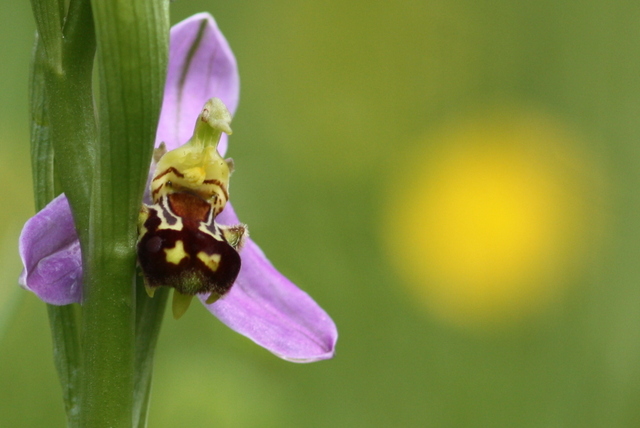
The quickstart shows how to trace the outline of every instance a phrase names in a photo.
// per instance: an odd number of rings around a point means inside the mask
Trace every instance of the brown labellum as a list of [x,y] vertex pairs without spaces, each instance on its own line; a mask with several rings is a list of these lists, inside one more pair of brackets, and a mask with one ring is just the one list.
[[[228,242],[229,228],[215,224],[212,205],[200,197],[187,192],[177,192],[162,196],[156,204],[144,207],[141,214],[138,246],[138,260],[142,270],[147,288],[152,289],[161,286],[171,287],[183,295],[211,294],[212,300],[227,293],[235,281],[241,266],[241,260],[237,250],[240,239],[233,243],[235,247]],[[244,232],[244,226],[233,226],[242,228],[241,236]]]

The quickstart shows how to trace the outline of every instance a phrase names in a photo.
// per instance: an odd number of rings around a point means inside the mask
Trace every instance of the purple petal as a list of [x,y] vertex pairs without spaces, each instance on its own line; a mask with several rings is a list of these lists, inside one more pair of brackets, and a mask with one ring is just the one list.
[[82,267],[80,247],[75,228],[71,211],[66,197],[62,194],[49,203],[46,207],[26,222],[19,239],[19,251],[24,267],[19,280],[21,286],[35,293],[39,298],[48,303],[56,305],[63,305],[73,303],[79,303],[82,299]]
[[[253,240],[249,239],[241,251],[242,267],[238,277],[229,294],[211,305],[206,305],[207,309],[233,330],[248,337],[256,343],[282,358],[294,362],[313,362],[333,357],[337,336],[337,329],[332,320],[313,299],[276,270]],[[239,222],[231,206],[227,204],[226,208],[216,219],[222,224],[238,224]],[[203,304],[208,296],[200,296]]]
[[[213,96],[222,99],[233,116],[237,106],[239,97],[239,77],[235,58],[226,40],[218,28],[212,16],[207,13],[200,13],[184,20],[172,27],[170,37],[169,64],[162,110],[156,140],[156,147],[165,142],[168,150],[174,149],[187,142],[192,136],[196,119],[207,100]],[[227,147],[227,137],[224,133],[218,149],[223,157]]]

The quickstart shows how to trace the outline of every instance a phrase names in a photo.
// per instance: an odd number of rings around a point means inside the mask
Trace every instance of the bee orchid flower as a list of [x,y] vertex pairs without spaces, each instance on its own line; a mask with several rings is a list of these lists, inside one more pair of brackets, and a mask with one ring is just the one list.
[[[230,291],[214,303],[207,303],[208,295],[197,295],[208,310],[230,328],[244,335],[281,358],[296,362],[310,362],[332,358],[337,337],[337,330],[332,320],[314,300],[285,277],[271,264],[257,245],[247,236],[240,252],[241,268]],[[156,148],[163,143],[168,151],[176,149],[191,138],[195,121],[206,102],[213,97],[221,99],[232,115],[236,111],[239,95],[239,78],[235,59],[226,40],[209,14],[203,13],[188,18],[171,29],[168,71],[161,114],[157,131]],[[82,256],[70,208],[63,193],[25,223],[19,242],[19,251],[25,267],[18,282],[45,302],[56,305],[82,303]],[[230,226],[240,224],[239,220],[229,203],[216,218],[217,224]],[[226,134],[222,134],[218,147],[219,155],[224,156],[228,142]]]

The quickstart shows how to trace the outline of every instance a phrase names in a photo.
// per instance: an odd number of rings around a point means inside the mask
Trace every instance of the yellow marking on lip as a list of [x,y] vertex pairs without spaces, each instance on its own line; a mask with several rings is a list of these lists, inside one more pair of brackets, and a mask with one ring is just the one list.
[[202,251],[197,254],[197,258],[201,260],[212,272],[216,272],[218,268],[221,259],[221,255],[217,254],[209,255]]
[[190,256],[185,252],[184,247],[182,240],[178,240],[173,248],[165,249],[166,257],[167,262],[177,265],[184,259]]

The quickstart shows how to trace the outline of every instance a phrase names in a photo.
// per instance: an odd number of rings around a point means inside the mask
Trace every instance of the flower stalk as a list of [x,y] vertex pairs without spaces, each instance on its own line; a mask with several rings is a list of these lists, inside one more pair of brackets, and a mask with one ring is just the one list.
[[84,247],[84,288],[81,334],[85,364],[81,401],[82,425],[94,427],[125,427],[133,425],[135,403],[136,369],[136,315],[135,244],[137,237],[137,219],[152,152],[161,105],[168,54],[168,5],[166,1],[128,0],[91,0],[96,31],[98,76],[100,80],[99,120],[93,185],[91,195],[90,218],[91,223]]

